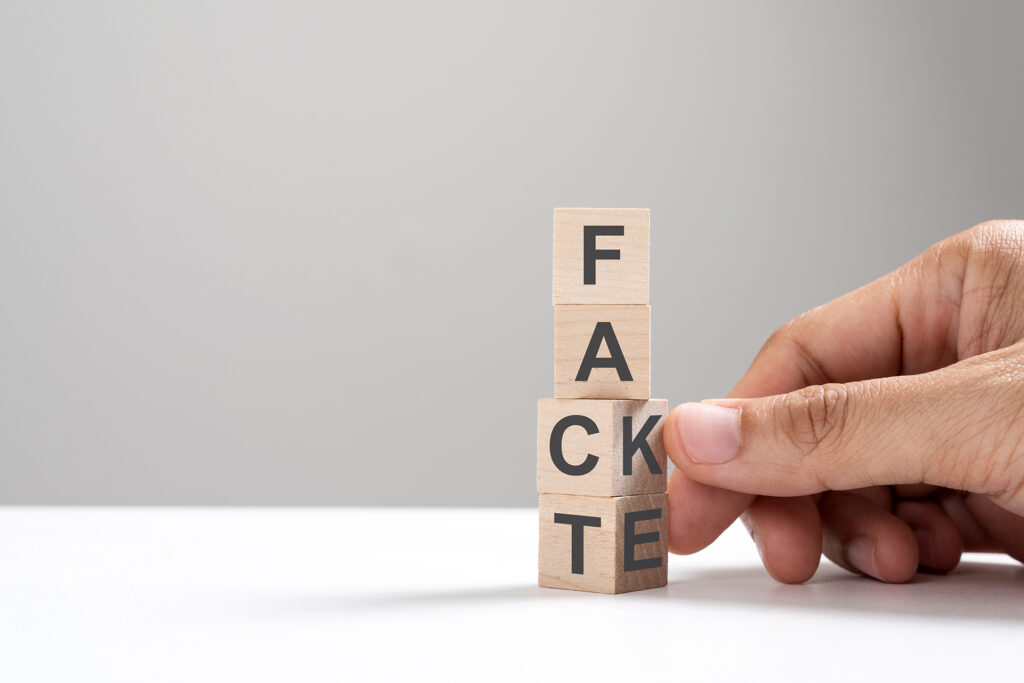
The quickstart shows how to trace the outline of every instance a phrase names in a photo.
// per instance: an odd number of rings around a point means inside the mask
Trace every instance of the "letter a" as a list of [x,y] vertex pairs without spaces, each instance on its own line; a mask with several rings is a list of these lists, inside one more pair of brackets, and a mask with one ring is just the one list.
[[[620,381],[633,381],[632,377],[625,358],[610,322],[597,322],[592,337],[576,377],[575,381],[587,381],[593,368],[612,368],[616,369]],[[603,340],[606,344],[611,356],[604,358],[597,358]]]

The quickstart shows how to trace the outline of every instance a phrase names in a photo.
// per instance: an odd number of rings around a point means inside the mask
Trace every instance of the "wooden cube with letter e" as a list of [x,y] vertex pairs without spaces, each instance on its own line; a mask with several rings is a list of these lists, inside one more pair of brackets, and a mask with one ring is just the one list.
[[540,586],[605,593],[620,593],[664,586],[667,582],[667,493],[621,497],[600,497],[541,493],[539,507],[539,565],[538,582]]

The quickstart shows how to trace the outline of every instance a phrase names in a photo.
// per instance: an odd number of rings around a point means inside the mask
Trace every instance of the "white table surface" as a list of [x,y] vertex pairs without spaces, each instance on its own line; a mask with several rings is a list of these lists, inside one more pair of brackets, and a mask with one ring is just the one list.
[[1024,644],[1024,568],[1007,559],[970,555],[952,577],[922,577],[910,585],[892,586],[850,576],[826,562],[808,586],[780,586],[765,575],[743,528],[735,527],[710,549],[693,557],[670,557],[668,588],[611,596],[536,588],[536,510],[0,508],[0,681],[285,681],[578,679],[653,680],[891,680],[900,674],[914,680],[1020,680],[1019,655]]

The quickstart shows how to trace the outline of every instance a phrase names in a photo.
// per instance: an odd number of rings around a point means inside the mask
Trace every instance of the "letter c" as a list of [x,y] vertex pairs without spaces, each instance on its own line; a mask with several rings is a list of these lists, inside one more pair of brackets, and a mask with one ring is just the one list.
[[553,428],[550,436],[549,449],[552,460],[557,469],[563,473],[572,476],[582,476],[592,471],[599,460],[597,456],[588,453],[586,458],[581,464],[573,465],[566,461],[562,449],[562,443],[564,434],[569,427],[577,426],[584,428],[589,436],[599,433],[598,425],[589,417],[582,415],[568,415],[559,420]]

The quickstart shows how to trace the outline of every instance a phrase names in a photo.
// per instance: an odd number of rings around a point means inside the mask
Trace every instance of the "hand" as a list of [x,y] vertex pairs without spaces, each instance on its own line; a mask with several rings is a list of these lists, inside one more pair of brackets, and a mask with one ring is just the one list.
[[1004,552],[1024,562],[1024,222],[998,221],[983,224],[939,243],[892,274],[794,319],[772,335],[727,399],[679,405],[669,414],[663,434],[667,451],[677,468],[669,483],[670,550],[676,553],[693,553],[709,544],[740,515],[752,534],[767,571],[780,582],[806,582],[816,570],[822,552],[842,567],[888,582],[907,582],[917,571],[948,572],[956,566],[963,551]]

